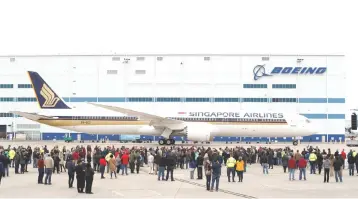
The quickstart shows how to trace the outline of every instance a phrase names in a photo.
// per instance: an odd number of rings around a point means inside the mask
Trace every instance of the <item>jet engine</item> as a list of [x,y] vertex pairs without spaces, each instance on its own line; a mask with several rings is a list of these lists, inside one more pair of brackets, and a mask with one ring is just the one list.
[[187,136],[188,140],[195,141],[206,142],[211,141],[211,134],[213,130],[213,126],[211,124],[199,122],[190,122],[186,123],[186,129],[185,129]]

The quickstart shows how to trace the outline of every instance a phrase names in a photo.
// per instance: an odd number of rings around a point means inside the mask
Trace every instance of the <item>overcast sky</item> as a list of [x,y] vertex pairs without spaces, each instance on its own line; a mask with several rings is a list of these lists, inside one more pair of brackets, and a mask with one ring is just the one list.
[[84,0],[38,1],[34,0],[28,1],[0,1],[0,55],[27,54],[51,54],[136,53],[239,53],[328,54],[342,54],[346,55],[344,67],[347,72],[346,90],[347,96],[347,111],[351,108],[358,108],[358,94],[354,88],[358,67],[355,59],[358,55],[357,22],[358,17],[357,4],[354,0],[349,1],[341,0],[337,1],[325,0],[262,0],[233,1],[217,0],[180,0],[176,1],[168,0],[143,0],[114,1],[104,0],[98,1]]

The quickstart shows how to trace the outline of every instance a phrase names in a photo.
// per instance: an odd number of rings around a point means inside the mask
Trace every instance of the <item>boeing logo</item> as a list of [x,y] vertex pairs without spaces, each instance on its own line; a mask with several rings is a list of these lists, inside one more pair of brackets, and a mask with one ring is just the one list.
[[270,74],[267,74],[266,72],[265,65],[258,65],[254,67],[253,72],[254,76],[254,80],[258,80],[260,78],[264,76],[272,76],[278,74],[306,74],[324,74],[327,70],[327,68],[325,67],[274,67]]
[[41,95],[45,100],[42,106],[45,107],[51,107],[51,108],[56,106],[56,105],[60,99],[59,98],[55,96],[54,92],[45,84],[44,83],[40,92]]
[[266,74],[265,66],[264,68],[265,65],[256,65],[258,66],[254,67],[253,72],[254,76],[254,80],[258,80],[260,78],[264,76],[272,76],[268,74]]

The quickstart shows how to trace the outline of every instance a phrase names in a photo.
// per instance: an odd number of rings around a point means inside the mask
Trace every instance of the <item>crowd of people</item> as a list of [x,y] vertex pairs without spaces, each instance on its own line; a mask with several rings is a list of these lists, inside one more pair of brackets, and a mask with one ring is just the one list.
[[277,166],[282,166],[284,173],[288,172],[289,180],[295,180],[295,171],[299,170],[299,180],[307,180],[306,173],[306,169],[309,169],[311,174],[320,174],[323,170],[324,176],[323,182],[328,184],[330,176],[335,176],[336,182],[342,182],[342,170],[344,169],[346,160],[348,164],[349,175],[354,175],[354,168],[356,168],[358,175],[358,157],[356,152],[351,150],[347,155],[343,149],[341,152],[337,151],[332,154],[330,150],[326,151],[311,147],[307,149],[294,151],[287,147],[283,149],[259,148],[253,147],[247,148],[239,147],[219,149],[208,147],[184,147],[180,146],[147,148],[143,147],[139,147],[125,148],[127,147],[116,148],[113,146],[102,147],[96,146],[93,149],[89,144],[87,147],[79,146],[69,149],[65,146],[61,149],[57,146],[49,150],[47,146],[31,148],[30,146],[26,148],[21,146],[16,148],[10,146],[6,149],[0,146],[0,184],[3,177],[9,177],[9,168],[14,168],[15,174],[23,174],[28,171],[27,167],[32,164],[34,168],[38,168],[38,184],[52,185],[52,173],[68,172],[68,187],[73,189],[73,182],[76,175],[77,187],[78,193],[83,193],[92,194],[92,186],[95,172],[100,173],[100,179],[105,179],[109,173],[110,178],[117,178],[117,175],[128,175],[128,166],[131,174],[139,173],[141,167],[147,165],[149,170],[148,173],[157,176],[157,180],[174,181],[174,169],[188,169],[190,174],[190,179],[194,179],[196,170],[197,179],[203,179],[205,174],[206,180],[206,189],[209,191],[218,191],[222,165],[226,167],[226,171],[228,182],[236,182],[236,175],[238,179],[237,182],[243,182],[243,178],[248,164],[260,163],[264,174],[268,174],[275,164]]

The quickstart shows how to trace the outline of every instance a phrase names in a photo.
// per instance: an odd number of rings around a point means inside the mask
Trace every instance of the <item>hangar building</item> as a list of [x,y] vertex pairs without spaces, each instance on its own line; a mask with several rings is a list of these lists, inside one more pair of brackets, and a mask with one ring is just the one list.
[[[0,56],[0,63],[1,71],[0,76],[0,132],[10,134],[16,133],[26,135],[27,139],[62,139],[64,135],[69,133],[72,137],[87,140],[106,137],[112,140],[122,139],[120,135],[89,135],[84,132],[78,133],[38,124],[8,112],[15,110],[33,112],[39,112],[32,86],[26,72],[30,70],[38,72],[53,89],[74,109],[89,105],[83,102],[101,102],[120,106],[125,104],[134,109],[148,112],[183,111],[197,110],[206,111],[217,110],[236,111],[249,110],[253,112],[258,111],[286,111],[301,113],[323,129],[322,134],[304,137],[304,141],[324,142],[334,140],[344,140],[345,118],[345,76],[343,68],[344,55],[268,55],[198,54],[133,54],[131,55],[71,55],[17,56]],[[215,141],[261,141],[272,140],[285,141],[293,138],[223,137],[215,137]],[[143,136],[142,139],[156,139]]]

